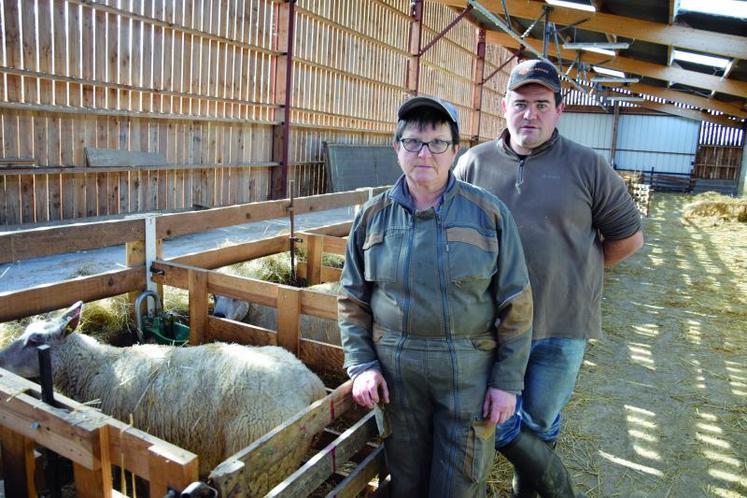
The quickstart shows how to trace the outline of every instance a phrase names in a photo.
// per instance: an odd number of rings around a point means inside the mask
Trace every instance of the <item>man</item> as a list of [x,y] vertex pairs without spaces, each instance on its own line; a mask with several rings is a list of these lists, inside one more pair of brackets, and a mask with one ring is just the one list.
[[513,497],[574,496],[568,472],[553,449],[560,430],[560,412],[571,397],[588,338],[600,337],[603,268],[610,267],[636,252],[643,244],[638,212],[621,179],[598,153],[560,136],[556,128],[563,111],[560,80],[555,67],[544,60],[530,60],[517,65],[511,73],[502,107],[508,126],[498,139],[474,147],[460,159],[455,171],[456,177],[482,187],[497,195],[509,208],[517,223],[528,267],[534,303],[532,348],[525,376],[525,385],[513,417],[496,428],[496,448],[514,464]]
[[518,233],[507,207],[487,191],[455,179],[451,167],[459,147],[458,115],[455,106],[435,97],[418,96],[405,101],[399,108],[393,146],[403,173],[391,189],[369,200],[356,215],[349,237],[337,305],[346,368],[353,379],[352,393],[355,402],[368,408],[384,403],[391,433],[384,443],[391,483],[389,488],[391,498],[445,497],[465,498],[486,496],[488,474],[495,455],[494,438],[496,425],[509,419],[515,412],[516,394],[521,392],[531,341],[532,306],[529,280]]

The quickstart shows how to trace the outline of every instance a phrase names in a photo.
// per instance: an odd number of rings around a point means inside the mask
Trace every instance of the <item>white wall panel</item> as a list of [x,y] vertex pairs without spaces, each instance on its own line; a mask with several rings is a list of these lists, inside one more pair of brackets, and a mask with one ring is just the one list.
[[[691,171],[698,143],[699,122],[673,116],[631,115],[620,115],[615,163],[618,169],[642,170],[686,174]],[[612,138],[613,114],[581,113],[566,113],[562,115],[558,128],[563,135],[579,143],[592,147],[608,159]]]
[[564,136],[574,141],[588,146],[602,152],[605,157],[609,157],[609,152],[611,145],[611,137],[613,122],[613,116],[605,114],[581,113],[562,113],[558,127],[559,131]]

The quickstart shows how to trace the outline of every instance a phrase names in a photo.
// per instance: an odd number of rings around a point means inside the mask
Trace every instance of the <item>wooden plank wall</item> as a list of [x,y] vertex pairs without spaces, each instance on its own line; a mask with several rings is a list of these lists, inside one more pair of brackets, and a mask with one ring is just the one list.
[[[272,48],[277,6],[272,0],[0,0],[3,26],[0,73],[0,226],[43,222],[153,210],[189,208],[195,205],[214,206],[265,200],[269,195],[273,135],[277,107],[272,102],[273,70],[279,56]],[[297,5],[290,147],[290,172],[296,197],[326,192],[321,142],[390,144],[395,110],[405,96],[410,21],[408,0],[299,0]],[[464,129],[471,120],[471,70],[475,49],[475,27],[464,20],[421,59],[421,94],[440,95],[458,104]],[[169,168],[126,167],[103,170],[85,166],[85,146],[163,153]],[[485,140],[494,137],[503,126],[498,106],[506,80],[503,72],[486,85],[480,134]],[[457,15],[447,6],[425,3],[424,45]],[[486,75],[511,55],[504,48],[487,45]],[[464,130],[465,141],[472,132]]]

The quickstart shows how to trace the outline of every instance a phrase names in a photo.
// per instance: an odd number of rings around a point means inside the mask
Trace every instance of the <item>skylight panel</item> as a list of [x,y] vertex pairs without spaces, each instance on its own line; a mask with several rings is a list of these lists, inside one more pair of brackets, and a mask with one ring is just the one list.
[[679,0],[677,8],[677,12],[681,11],[687,11],[698,12],[706,14],[716,15],[739,18],[747,18],[747,3],[742,0]]
[[709,56],[694,53],[675,49],[672,55],[673,59],[680,60],[697,64],[715,67],[724,70],[729,63],[729,59],[719,57]]
[[597,11],[594,6],[588,3],[580,3],[571,1],[561,0],[546,0],[546,3],[554,6],[563,7],[582,10],[593,12]]

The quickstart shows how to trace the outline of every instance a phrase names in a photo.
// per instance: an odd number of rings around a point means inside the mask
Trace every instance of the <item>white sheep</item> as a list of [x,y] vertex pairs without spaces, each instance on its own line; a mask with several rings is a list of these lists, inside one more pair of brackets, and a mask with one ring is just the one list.
[[[279,347],[251,347],[234,344],[217,343],[188,347],[143,345],[121,348],[105,345],[86,335],[72,332],[77,325],[82,305],[79,301],[58,318],[31,323],[22,335],[0,352],[0,366],[24,377],[39,377],[36,346],[50,344],[55,386],[64,394],[80,402],[99,400],[103,412],[124,421],[132,414],[136,427],[197,454],[200,462],[200,474],[204,477],[219,463],[326,394],[323,382],[292,354]],[[299,441],[297,449],[279,467],[278,475],[262,476],[263,483],[249,483],[249,495],[264,494],[297,467],[310,445],[309,441]]]

